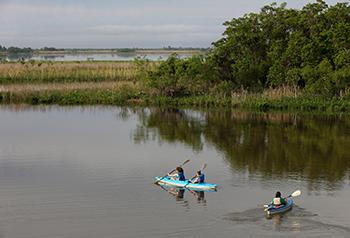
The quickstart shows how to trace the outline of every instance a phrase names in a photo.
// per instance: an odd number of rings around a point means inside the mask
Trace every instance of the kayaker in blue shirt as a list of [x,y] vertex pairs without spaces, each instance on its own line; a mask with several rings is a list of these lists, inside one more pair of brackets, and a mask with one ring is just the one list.
[[192,179],[192,183],[204,183],[205,179],[205,175],[200,171],[197,171],[196,176]]
[[275,197],[272,202],[273,205],[276,206],[286,205],[287,204],[286,199],[281,197],[281,193],[278,191],[277,190]]
[[170,174],[168,174],[168,176],[178,180],[180,181],[184,181],[186,180],[185,178],[184,171],[181,167],[177,167],[175,172]]

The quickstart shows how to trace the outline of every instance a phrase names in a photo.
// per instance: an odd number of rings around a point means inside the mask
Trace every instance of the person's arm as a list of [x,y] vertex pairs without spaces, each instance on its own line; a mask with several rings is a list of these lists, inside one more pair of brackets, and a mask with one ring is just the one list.
[[280,198],[280,200],[282,205],[286,205],[287,203],[285,198]]
[[199,182],[199,177],[198,176],[194,176],[196,177],[191,180],[192,183],[196,183]]
[[178,176],[177,172],[172,172],[174,173],[169,173],[168,176],[171,177],[177,177]]

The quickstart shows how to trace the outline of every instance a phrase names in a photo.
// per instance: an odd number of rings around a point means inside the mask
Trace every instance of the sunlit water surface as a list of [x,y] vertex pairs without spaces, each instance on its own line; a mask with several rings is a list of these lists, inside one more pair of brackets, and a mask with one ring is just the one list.
[[[279,114],[258,114],[235,111],[200,111],[165,109],[134,109],[111,107],[53,107],[1,106],[0,114],[0,237],[46,238],[57,237],[228,237],[350,237],[349,175],[350,161],[350,118],[346,116]],[[154,176],[162,175],[189,157],[192,161],[184,167],[186,175],[190,176],[205,163],[207,180],[220,185],[217,192],[196,193],[188,190],[181,191],[154,186]],[[303,193],[301,197],[295,199],[296,205],[289,213],[267,220],[261,206],[271,199],[276,190],[280,190],[286,195],[299,188]]]

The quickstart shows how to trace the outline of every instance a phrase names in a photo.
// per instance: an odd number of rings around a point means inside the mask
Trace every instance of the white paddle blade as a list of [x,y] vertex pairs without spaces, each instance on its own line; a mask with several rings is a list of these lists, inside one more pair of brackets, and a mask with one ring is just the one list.
[[204,164],[201,169],[200,171],[204,170],[207,166],[207,164]]
[[299,190],[297,190],[291,194],[292,197],[296,197],[301,195],[301,191]]
[[268,208],[269,206],[270,205],[265,205],[267,204],[263,205],[264,208]]

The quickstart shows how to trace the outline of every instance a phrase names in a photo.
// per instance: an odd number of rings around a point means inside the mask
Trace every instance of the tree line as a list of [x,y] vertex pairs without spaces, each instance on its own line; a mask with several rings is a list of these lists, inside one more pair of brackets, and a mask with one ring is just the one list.
[[13,47],[13,46],[6,48],[5,46],[1,46],[0,44],[0,52],[4,52],[10,54],[28,53],[32,53],[33,51],[33,49],[29,47],[20,48],[18,47]]
[[150,70],[144,75],[148,86],[156,90],[156,93],[168,96],[200,95],[215,93],[227,94],[244,89],[253,92],[260,92],[268,88],[289,87],[301,91],[306,95],[329,97],[350,97],[350,7],[348,3],[338,3],[332,6],[327,5],[324,0],[318,0],[314,3],[310,3],[299,9],[287,8],[286,2],[280,5],[275,3],[263,7],[260,12],[247,14],[224,23],[226,28],[221,39],[215,42],[209,51],[205,56],[196,56],[186,59],[179,59],[175,54],[154,70]]

